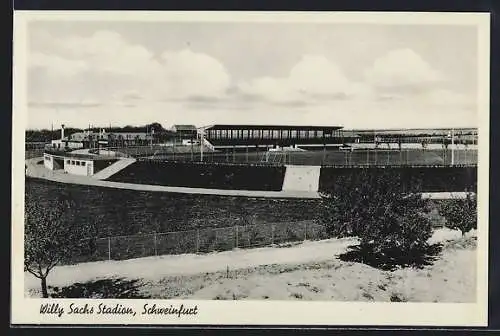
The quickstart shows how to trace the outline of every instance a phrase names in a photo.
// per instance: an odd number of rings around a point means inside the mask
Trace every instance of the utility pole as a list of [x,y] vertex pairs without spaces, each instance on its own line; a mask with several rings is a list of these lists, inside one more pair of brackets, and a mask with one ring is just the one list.
[[150,129],[150,145],[152,149],[153,146],[153,142],[154,130],[152,126]]
[[203,153],[204,137],[204,129],[202,126],[200,134],[200,161],[203,162]]
[[451,165],[454,165],[454,129],[452,129],[451,140],[451,146],[452,144],[451,153]]

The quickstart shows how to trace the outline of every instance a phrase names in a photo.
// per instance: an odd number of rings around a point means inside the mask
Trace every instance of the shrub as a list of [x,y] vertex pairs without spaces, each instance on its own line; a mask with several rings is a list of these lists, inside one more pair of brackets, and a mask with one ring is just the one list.
[[420,259],[428,248],[427,241],[433,232],[431,222],[424,214],[427,210],[427,201],[422,199],[419,193],[419,183],[412,183],[403,190],[401,186],[401,178],[381,170],[376,174],[370,174],[365,170],[360,170],[360,174],[344,178],[336,183],[335,188],[329,191],[323,198],[321,216],[321,220],[330,236],[340,237],[351,236],[356,236],[361,240],[357,250],[361,255],[360,259],[364,262],[375,259],[382,264],[393,264],[409,265]]
[[461,231],[463,235],[473,229],[477,229],[477,197],[472,193],[468,193],[465,199],[454,199],[444,202],[442,202],[438,212],[446,219],[445,226],[451,229],[457,229]]

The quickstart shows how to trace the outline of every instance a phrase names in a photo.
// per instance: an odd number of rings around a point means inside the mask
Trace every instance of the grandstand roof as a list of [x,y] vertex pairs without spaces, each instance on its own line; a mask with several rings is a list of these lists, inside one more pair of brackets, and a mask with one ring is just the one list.
[[266,125],[244,124],[215,124],[202,127],[204,129],[215,129],[232,130],[236,129],[255,130],[312,130],[318,130],[329,131],[338,130],[344,128],[341,126],[324,126],[302,125]]

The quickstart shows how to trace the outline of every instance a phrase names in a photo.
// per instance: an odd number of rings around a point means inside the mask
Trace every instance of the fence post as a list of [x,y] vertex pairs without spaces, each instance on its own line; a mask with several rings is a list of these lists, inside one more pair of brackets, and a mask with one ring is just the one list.
[[217,229],[213,230],[215,231],[215,242],[213,247],[212,250],[215,251],[217,250],[217,242],[218,238],[217,240],[218,234],[217,236],[218,231]]
[[197,233],[196,240],[196,253],[200,252],[199,251],[199,243],[200,245],[199,237],[200,239],[199,234],[199,229],[197,229],[196,232]]
[[271,244],[274,244],[274,234],[275,228],[273,223],[271,226]]
[[236,225],[235,228],[235,248],[238,248],[238,225]]
[[153,236],[154,242],[154,254],[155,256],[159,255],[157,253],[157,234],[155,231]]
[[108,260],[111,260],[111,237],[108,237]]
[[304,225],[304,241],[307,240],[307,222],[305,222]]

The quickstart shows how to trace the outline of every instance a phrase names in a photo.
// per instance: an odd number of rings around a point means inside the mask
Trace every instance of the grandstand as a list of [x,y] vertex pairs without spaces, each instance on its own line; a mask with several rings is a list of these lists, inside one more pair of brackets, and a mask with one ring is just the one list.
[[210,143],[216,150],[221,150],[229,148],[247,148],[251,147],[265,149],[281,147],[321,147],[332,146],[339,147],[348,142],[354,142],[357,136],[354,134],[348,137],[341,131],[342,126],[314,126],[304,125],[300,126],[280,125],[228,125],[218,124],[202,127],[200,130],[204,136],[204,139]]
[[215,189],[250,190],[277,191],[281,190],[285,173],[285,167],[262,166],[246,165],[229,165],[219,164],[197,163],[167,162],[165,161],[139,160],[108,178],[109,181],[155,185]]

